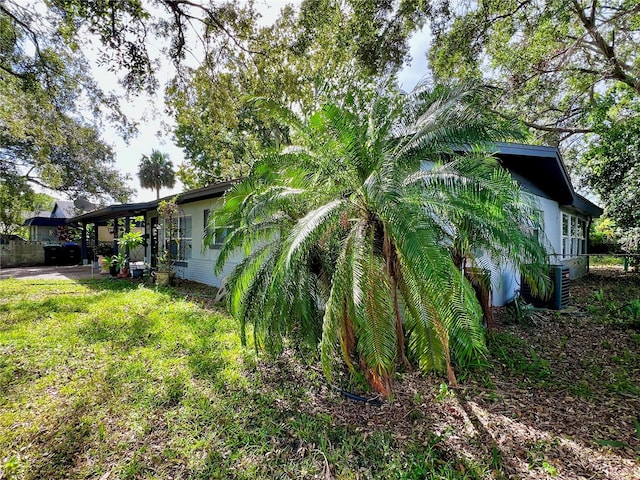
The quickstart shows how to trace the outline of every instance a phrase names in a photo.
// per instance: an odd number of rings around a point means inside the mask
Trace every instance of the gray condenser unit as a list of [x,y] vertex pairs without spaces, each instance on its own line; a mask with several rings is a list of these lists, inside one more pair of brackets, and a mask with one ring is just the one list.
[[569,304],[569,294],[570,270],[568,266],[560,265],[552,265],[550,268],[550,276],[553,286],[553,291],[549,300],[543,301],[532,295],[530,287],[522,278],[521,283],[521,295],[527,302],[537,307],[544,307],[557,310],[567,308]]

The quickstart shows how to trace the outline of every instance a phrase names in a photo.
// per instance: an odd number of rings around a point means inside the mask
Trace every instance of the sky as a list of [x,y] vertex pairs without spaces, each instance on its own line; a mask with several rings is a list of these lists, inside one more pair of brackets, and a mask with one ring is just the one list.
[[[138,122],[139,133],[127,143],[118,135],[114,128],[105,123],[103,139],[112,146],[115,154],[115,167],[121,172],[130,176],[129,186],[135,191],[132,202],[144,202],[156,199],[155,190],[142,189],[137,178],[138,165],[142,156],[150,154],[153,148],[168,154],[176,169],[184,160],[184,155],[181,149],[174,144],[172,132],[173,119],[164,112],[163,87],[172,77],[172,70],[167,64],[158,70],[158,77],[161,87],[154,96],[140,95],[123,101],[122,109],[129,119]],[[428,27],[416,33],[411,40],[410,45],[411,64],[406,66],[400,73],[398,78],[402,89],[411,90],[427,73],[427,62],[425,56],[429,40]],[[271,24],[277,17],[282,7],[289,3],[299,3],[294,0],[259,0],[254,3],[257,10],[261,13],[264,24]],[[88,53],[89,60],[93,63],[95,76],[102,88],[107,91],[118,90],[116,76],[105,68],[96,67],[95,57]],[[173,189],[163,189],[159,192],[161,197],[181,192],[184,188],[178,180]]]

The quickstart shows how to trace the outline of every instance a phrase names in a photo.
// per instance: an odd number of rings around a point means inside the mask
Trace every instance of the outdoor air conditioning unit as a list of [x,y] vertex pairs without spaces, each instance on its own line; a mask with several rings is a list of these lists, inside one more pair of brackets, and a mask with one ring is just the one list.
[[550,275],[553,286],[553,291],[550,299],[545,301],[533,296],[529,285],[521,278],[521,295],[527,302],[537,307],[544,307],[557,310],[567,308],[569,304],[569,293],[570,271],[569,266],[559,265],[550,265]]

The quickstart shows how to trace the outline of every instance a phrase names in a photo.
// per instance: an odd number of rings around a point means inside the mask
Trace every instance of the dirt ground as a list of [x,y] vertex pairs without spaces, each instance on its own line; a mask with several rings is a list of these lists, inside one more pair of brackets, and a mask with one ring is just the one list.
[[[442,378],[412,372],[400,374],[395,384],[394,399],[379,406],[364,406],[356,402],[328,401],[332,394],[326,389],[310,397],[317,399],[304,406],[312,414],[328,414],[339,423],[363,431],[390,431],[400,444],[405,439],[438,437],[437,448],[467,462],[495,466],[484,478],[515,479],[640,480],[640,334],[635,323],[622,323],[605,311],[606,305],[624,305],[640,298],[640,276],[613,269],[594,270],[587,277],[571,283],[571,308],[562,311],[536,310],[532,318],[517,323],[509,321],[504,310],[497,309],[498,329],[490,343],[488,366],[471,372],[458,372],[459,387],[446,386]],[[283,360],[277,365],[263,365],[265,377],[298,383],[306,382],[297,364]]]

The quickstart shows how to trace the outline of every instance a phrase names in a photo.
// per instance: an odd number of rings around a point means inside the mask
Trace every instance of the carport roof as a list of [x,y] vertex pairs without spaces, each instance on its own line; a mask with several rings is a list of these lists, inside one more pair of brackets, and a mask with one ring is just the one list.
[[[127,217],[134,217],[156,209],[161,201],[173,199],[175,196],[168,196],[161,199],[147,202],[136,203],[116,204],[101,208],[78,216],[67,220],[67,223],[93,223],[113,219]],[[177,204],[184,204],[221,196],[233,185],[239,181],[239,179],[218,183],[201,188],[187,191],[178,195],[176,201]]]
[[92,211],[67,220],[67,223],[72,223],[76,222],[83,223],[89,223],[98,222],[111,219],[138,216],[151,209],[150,205],[157,202],[145,202],[143,203],[114,204]]

